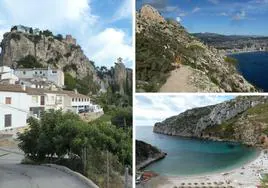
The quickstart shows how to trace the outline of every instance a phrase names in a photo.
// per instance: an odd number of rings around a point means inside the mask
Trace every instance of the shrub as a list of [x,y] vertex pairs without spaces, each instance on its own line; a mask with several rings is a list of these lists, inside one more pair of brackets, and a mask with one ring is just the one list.
[[227,55],[224,59],[225,62],[230,63],[236,65],[238,62],[238,60],[234,58],[228,56]]
[[34,56],[30,55],[28,55],[22,58],[17,62],[17,66],[21,68],[43,68],[43,65],[37,61],[37,60]]

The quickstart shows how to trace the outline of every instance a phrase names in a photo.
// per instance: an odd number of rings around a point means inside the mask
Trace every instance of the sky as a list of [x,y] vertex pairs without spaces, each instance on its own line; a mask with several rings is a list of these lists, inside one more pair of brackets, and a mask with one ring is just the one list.
[[206,106],[220,103],[234,98],[234,96],[230,95],[173,95],[136,95],[135,100],[134,112],[135,122],[135,126],[152,126],[156,123],[164,120],[169,117],[180,114],[188,109],[193,109],[191,108]]
[[143,4],[150,4],[159,10],[164,17],[173,18],[180,22],[188,31],[192,33],[203,32],[207,32],[223,34],[228,35],[234,34],[235,35],[257,35],[268,36],[268,24],[266,24],[268,19],[268,0],[136,0],[137,4],[136,8],[140,9]]
[[19,24],[36,28],[51,30],[54,34],[70,34],[77,39],[77,41],[89,59],[95,61],[95,65],[99,66],[104,65],[108,67],[113,66],[118,57],[122,57],[127,67],[132,67],[132,0],[46,0],[42,1],[32,0],[0,0],[0,42],[2,39],[4,33],[10,31],[11,26]]

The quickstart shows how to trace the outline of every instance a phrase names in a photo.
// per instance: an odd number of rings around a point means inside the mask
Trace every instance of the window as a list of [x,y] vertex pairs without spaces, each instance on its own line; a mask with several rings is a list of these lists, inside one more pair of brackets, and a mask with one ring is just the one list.
[[6,114],[5,117],[5,127],[11,127],[12,123],[11,121],[12,119],[12,115],[10,114]]
[[23,71],[24,76],[26,73],[26,71]]
[[80,97],[79,99],[79,103],[81,101]]
[[40,71],[40,74],[42,74],[42,71]]
[[11,97],[6,97],[5,100],[5,104],[11,104]]
[[54,73],[54,74],[58,72],[54,70],[51,72]]
[[37,74],[37,72],[34,73]]
[[74,98],[72,98],[72,102],[74,102]]
[[32,103],[38,103],[38,96],[32,96]]

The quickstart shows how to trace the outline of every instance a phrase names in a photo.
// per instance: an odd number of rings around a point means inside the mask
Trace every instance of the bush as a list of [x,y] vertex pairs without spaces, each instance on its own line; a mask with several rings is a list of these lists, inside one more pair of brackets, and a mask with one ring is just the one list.
[[14,41],[19,41],[21,37],[20,36],[18,33],[11,33],[11,39],[16,40]]
[[63,36],[60,34],[58,34],[58,35],[54,37],[56,39],[60,41],[64,40],[63,39]]
[[20,68],[43,68],[43,65],[37,61],[37,60],[34,56],[30,55],[28,55],[22,58],[17,62],[17,66]]
[[65,89],[68,90],[74,90],[76,87],[76,82],[75,78],[74,78],[68,73],[64,73],[64,77]]
[[227,55],[224,59],[225,62],[230,63],[236,65],[238,62],[238,60],[234,58],[228,56]]

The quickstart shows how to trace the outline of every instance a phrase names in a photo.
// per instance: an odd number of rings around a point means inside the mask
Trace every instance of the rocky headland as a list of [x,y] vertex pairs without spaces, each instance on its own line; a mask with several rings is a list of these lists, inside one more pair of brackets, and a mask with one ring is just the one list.
[[[188,89],[191,88],[192,92],[254,92],[258,90],[255,87],[246,81],[242,75],[237,71],[235,65],[226,58],[225,55],[215,48],[207,46],[194,36],[188,33],[186,29],[178,22],[172,19],[165,19],[156,9],[149,5],[144,5],[139,12],[136,13],[136,77],[137,83],[136,87],[138,92],[155,92],[160,90],[161,86],[163,86],[171,75],[171,71],[178,69],[182,66],[187,66],[190,72],[186,74],[182,74],[179,70],[178,74],[187,75],[186,79],[175,79],[179,82],[186,82],[179,85],[175,85],[173,90],[178,92],[187,90],[182,86],[189,85]],[[167,87],[163,88],[171,88],[170,83]],[[164,92],[168,92],[166,89]]]
[[167,154],[163,152],[157,148],[149,144],[142,141],[136,140],[136,169],[139,170],[144,168],[154,162],[164,158],[166,155]]
[[153,131],[157,133],[175,136],[190,137],[205,139],[225,141],[233,141],[248,145],[266,148],[267,147],[268,121],[268,96],[239,96],[234,99],[219,104],[196,108],[188,110],[176,116],[170,117],[163,121],[155,124]]

